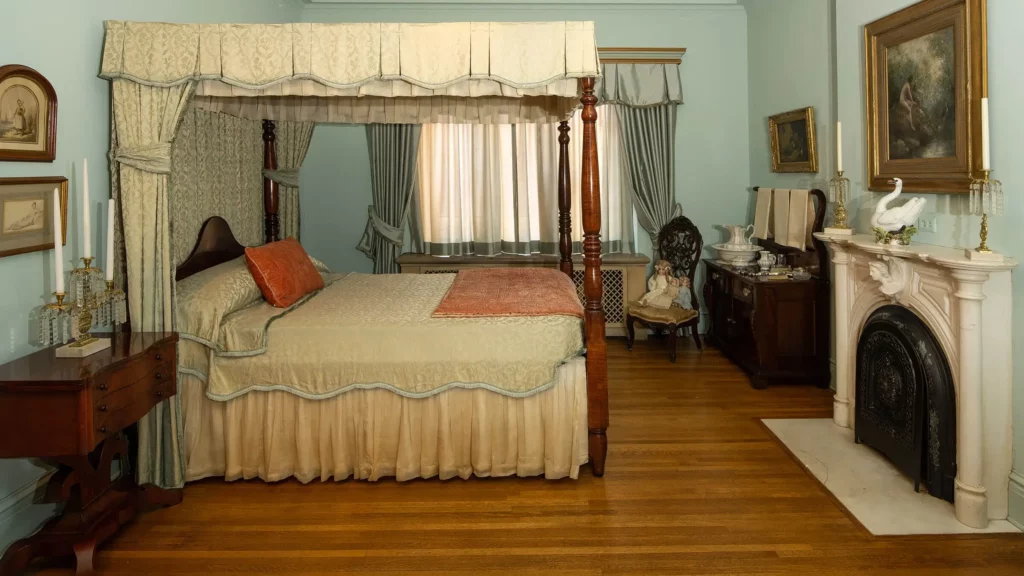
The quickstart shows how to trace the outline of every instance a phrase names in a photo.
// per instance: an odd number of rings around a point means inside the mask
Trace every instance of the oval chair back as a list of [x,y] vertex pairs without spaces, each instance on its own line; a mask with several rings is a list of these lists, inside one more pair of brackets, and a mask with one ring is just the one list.
[[699,310],[699,303],[694,282],[695,273],[701,257],[703,246],[702,235],[694,224],[686,216],[678,216],[665,225],[658,234],[658,258],[667,261],[671,264],[673,275],[677,277],[687,277],[690,283],[691,301],[693,308]]

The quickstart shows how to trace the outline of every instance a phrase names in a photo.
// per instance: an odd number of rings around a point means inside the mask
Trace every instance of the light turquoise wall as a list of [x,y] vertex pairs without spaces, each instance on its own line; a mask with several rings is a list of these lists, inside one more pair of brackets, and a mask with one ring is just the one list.
[[[713,226],[741,222],[745,217],[749,181],[746,20],[743,8],[730,2],[704,6],[683,2],[673,5],[520,5],[500,3],[450,4],[419,3],[376,5],[359,4],[307,6],[302,15],[305,21],[334,22],[387,21],[417,22],[483,20],[498,21],[595,20],[599,46],[640,46],[687,47],[682,66],[685,105],[680,108],[676,155],[677,169],[676,196],[686,214],[700,227],[707,245],[721,240],[722,232]],[[370,260],[354,249],[363,231],[371,195],[364,130],[356,127],[318,127],[302,171],[302,243],[315,255],[339,270],[370,271]],[[646,234],[641,232],[639,250],[650,254],[650,243]]]
[[[109,147],[109,83],[98,78],[104,19],[162,20],[180,22],[216,22],[221,21],[284,22],[298,19],[302,4],[297,0],[175,0],[171,2],[152,0],[34,0],[3,3],[4,33],[0,35],[0,64],[18,63],[35,68],[53,84],[58,96],[58,130],[57,157],[54,163],[0,163],[0,177],[29,176],[64,176],[69,178],[69,240],[64,252],[66,268],[80,255],[80,202],[82,157],[89,157],[94,239],[91,243],[103,258],[106,204],[109,193],[109,169],[106,157]],[[1,258],[0,266],[0,364],[35,350],[30,341],[31,311],[42,304],[53,288],[53,250]],[[49,505],[24,508],[20,496],[27,493],[45,471],[35,460],[4,460],[0,462],[0,549],[6,548],[9,542],[24,535],[51,512]],[[46,41],[40,41],[40,31],[44,31]]]
[[[750,185],[784,188],[819,188],[827,191],[827,182],[835,170],[834,97],[831,81],[833,61],[829,47],[832,41],[832,29],[829,25],[832,0],[787,0],[783,3],[760,0],[741,0],[748,17],[748,71],[749,87]],[[771,152],[768,128],[768,116],[808,106],[814,106],[819,170],[817,174],[779,174],[771,172]]]
[[[1019,32],[1020,22],[1024,21],[1024,3],[1019,0],[988,0],[989,93],[990,97],[992,160],[994,175],[1002,181],[1007,192],[1004,216],[991,218],[990,244],[994,249],[1018,258],[1022,256],[1020,248],[1024,243],[1024,200],[1019,192],[1024,181],[1024,164],[1020,160],[1020,136],[1024,131],[1024,111],[1019,104],[1024,98],[1024,80],[1021,76],[1019,58],[1024,52],[1024,37]],[[864,87],[863,77],[864,63],[863,25],[913,3],[909,0],[836,0],[836,56],[838,112],[844,131],[845,166],[852,183],[853,195],[851,211],[859,231],[867,232],[867,221],[877,195],[866,191],[866,163]],[[1013,329],[1016,335],[1013,345],[1016,362],[1014,368],[1014,412],[1015,478],[1018,484],[1011,486],[1010,518],[1024,524],[1024,425],[1024,360],[1024,307],[1024,286],[1017,271],[1014,280]],[[979,217],[966,215],[967,198],[948,195],[923,195],[929,200],[924,217],[935,216],[938,222],[937,233],[920,233],[916,238],[926,243],[957,247],[976,246],[979,226]]]

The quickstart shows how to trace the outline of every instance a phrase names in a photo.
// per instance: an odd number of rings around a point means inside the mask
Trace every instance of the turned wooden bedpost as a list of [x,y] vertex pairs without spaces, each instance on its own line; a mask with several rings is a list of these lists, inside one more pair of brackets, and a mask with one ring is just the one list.
[[[278,184],[264,175],[264,183],[263,187],[264,195],[265,223],[265,242],[269,243],[279,240],[279,193]],[[277,170],[275,124],[270,120],[263,120],[263,133],[264,155],[263,166],[265,170]]]
[[588,404],[589,453],[593,474],[598,477],[603,476],[607,451],[606,431],[609,421],[608,398],[608,382],[604,316],[602,302],[601,249],[600,229],[601,225],[600,187],[596,132],[597,113],[596,108],[597,99],[594,94],[595,78],[582,78],[582,113],[583,129],[582,144],[583,148],[581,185],[584,265],[585,329],[587,352],[586,361]]
[[571,278],[573,272],[571,226],[571,185],[569,151],[570,138],[569,133],[570,129],[568,121],[561,121],[558,128],[559,135],[558,139],[559,147],[558,175],[559,245],[560,256],[559,269]]

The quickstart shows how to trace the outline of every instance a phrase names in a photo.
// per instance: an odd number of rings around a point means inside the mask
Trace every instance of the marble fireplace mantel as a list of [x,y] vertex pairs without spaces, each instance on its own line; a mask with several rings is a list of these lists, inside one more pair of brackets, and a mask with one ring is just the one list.
[[957,400],[957,474],[954,487],[954,506],[957,519],[968,527],[985,528],[989,519],[1004,519],[1007,515],[1008,482],[1012,463],[1012,378],[1011,271],[1018,263],[1008,258],[998,261],[967,259],[963,250],[924,244],[905,246],[880,245],[869,235],[831,235],[818,233],[814,235],[827,244],[832,255],[836,375],[836,389],[833,419],[837,425],[855,429],[856,357],[861,330],[872,312],[883,305],[896,304],[912,310],[932,331],[946,355],[954,381]]

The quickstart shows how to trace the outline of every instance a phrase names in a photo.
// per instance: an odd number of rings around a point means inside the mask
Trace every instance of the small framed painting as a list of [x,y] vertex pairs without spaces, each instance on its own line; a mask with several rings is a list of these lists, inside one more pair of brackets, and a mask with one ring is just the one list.
[[816,151],[814,114],[813,106],[771,116],[769,120],[772,160],[772,171],[779,173],[801,172],[812,173],[818,172],[818,163]]
[[0,161],[28,161],[51,162],[55,159],[57,115],[57,97],[52,85],[41,75],[33,69],[18,65],[0,66]]
[[[0,178],[0,257],[37,251],[54,249],[54,210],[59,210],[62,243],[66,244],[68,180],[62,177],[40,177],[36,178]],[[53,192],[55,188],[59,190],[60,206],[54,206]]]
[[968,193],[972,177],[980,177],[982,147],[981,138],[980,99],[987,96],[986,0],[923,0],[865,26],[867,120],[869,189],[876,191],[891,190],[890,179],[900,176],[907,191]]

